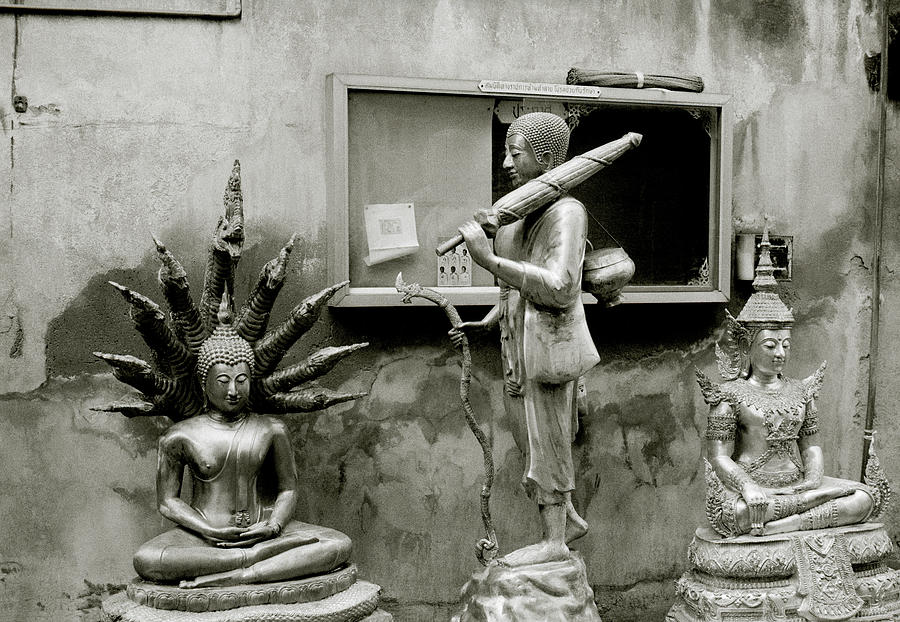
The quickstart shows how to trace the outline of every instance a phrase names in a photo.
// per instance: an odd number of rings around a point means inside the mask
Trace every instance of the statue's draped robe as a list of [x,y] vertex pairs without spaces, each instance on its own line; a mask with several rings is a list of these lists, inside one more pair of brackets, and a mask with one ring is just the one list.
[[570,446],[577,428],[576,379],[597,363],[599,358],[586,324],[581,296],[581,273],[587,233],[586,213],[582,204],[571,197],[564,197],[549,206],[498,230],[494,246],[497,255],[520,263],[524,276],[521,283],[500,283],[500,313],[501,349],[506,387],[506,403],[512,417],[524,417],[528,440],[528,462],[523,482],[530,495],[540,504],[563,503],[567,492],[574,490],[574,471]]

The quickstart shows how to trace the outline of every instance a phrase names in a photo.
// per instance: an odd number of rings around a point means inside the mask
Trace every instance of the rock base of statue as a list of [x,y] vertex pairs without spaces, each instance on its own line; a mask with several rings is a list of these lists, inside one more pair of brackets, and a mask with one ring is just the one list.
[[455,622],[602,622],[593,598],[593,592],[588,582],[584,561],[579,553],[573,551],[566,560],[518,567],[507,567],[495,562],[475,573],[462,590],[462,610],[451,619]]
[[858,525],[759,537],[745,536],[725,539],[706,527],[698,529],[689,548],[690,569],[676,583],[677,600],[667,614],[667,622],[721,622],[731,620],[746,622],[819,622],[900,620],[900,573],[888,567],[884,561],[894,548],[885,528],[880,523],[865,523]]
[[102,621],[107,622],[358,622],[390,622],[392,616],[377,609],[381,587],[374,584],[357,580],[355,566],[351,565],[330,573],[293,581],[233,586],[186,589],[136,580],[123,592],[102,602]]

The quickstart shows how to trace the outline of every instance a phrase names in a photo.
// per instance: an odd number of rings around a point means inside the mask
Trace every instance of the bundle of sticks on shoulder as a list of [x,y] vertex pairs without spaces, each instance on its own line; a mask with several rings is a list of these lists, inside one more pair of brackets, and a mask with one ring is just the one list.
[[[525,218],[529,214],[554,201],[570,190],[607,166],[629,150],[640,145],[642,135],[630,131],[618,139],[576,156],[505,195],[492,205],[490,214],[482,226],[489,237],[493,237],[499,228]],[[582,286],[584,290],[595,295],[608,307],[619,303],[621,290],[634,273],[634,265],[624,252],[610,253],[608,249],[597,249],[596,257],[586,256]],[[464,241],[460,233],[437,247],[436,252],[439,256],[449,252]],[[613,269],[611,264],[607,266],[610,261],[620,264]]]
[[[524,218],[532,212],[550,203],[607,166],[629,150],[639,145],[642,139],[642,134],[630,132],[620,138],[576,156],[526,183],[502,197],[491,206],[491,213],[486,223],[482,225],[489,237],[493,237],[499,227],[510,224]],[[436,253],[440,256],[446,254],[464,241],[462,235],[459,234],[436,247]]]

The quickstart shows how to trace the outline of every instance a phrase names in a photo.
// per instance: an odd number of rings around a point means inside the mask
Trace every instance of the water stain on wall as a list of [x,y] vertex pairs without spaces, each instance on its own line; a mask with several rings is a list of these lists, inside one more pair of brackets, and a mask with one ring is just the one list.
[[732,18],[748,38],[756,39],[770,45],[784,45],[793,41],[803,33],[806,23],[801,4],[798,0],[757,0],[753,2],[747,2],[743,0],[731,0],[711,4],[726,17]]
[[[114,269],[93,276],[78,295],[68,305],[65,310],[49,323],[46,338],[46,371],[48,377],[63,375],[69,376],[83,372],[100,373],[108,371],[106,364],[91,356],[94,351],[134,355],[146,359],[150,354],[129,318],[129,306],[107,281],[114,281],[149,297],[166,310],[164,297],[160,291],[157,275],[160,265],[154,250],[148,243],[148,252],[138,267]],[[291,256],[288,277],[272,312],[271,329],[286,318],[290,309],[305,297],[325,286],[318,274],[313,282],[306,284],[306,258],[321,251],[317,242],[298,237]],[[262,231],[253,231],[254,237],[259,233],[263,242],[245,247],[235,276],[236,306],[240,306],[255,284],[262,266],[277,254],[287,240],[283,232],[264,227]],[[205,236],[192,235],[188,242],[184,233],[176,231],[170,238],[175,242],[168,245],[187,271],[194,303],[199,303],[203,288],[206,261]],[[189,248],[188,252],[180,252],[179,248]]]
[[[597,425],[596,420],[614,421],[622,430],[623,445],[620,449],[626,464],[640,482],[656,486],[658,473],[667,466],[673,466],[673,459],[668,449],[678,434],[679,424],[673,413],[673,405],[669,394],[658,393],[646,395],[638,395],[624,401],[608,404],[589,413],[584,423],[585,427]],[[642,463],[639,467],[633,462],[639,458]],[[649,481],[645,481],[646,474],[650,475]]]

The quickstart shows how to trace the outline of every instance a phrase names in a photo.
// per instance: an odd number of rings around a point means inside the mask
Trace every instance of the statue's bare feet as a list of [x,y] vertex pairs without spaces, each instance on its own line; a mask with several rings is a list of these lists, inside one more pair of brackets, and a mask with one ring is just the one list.
[[589,526],[587,522],[577,513],[570,504],[567,508],[567,519],[565,533],[565,541],[567,544],[583,536],[588,532]]
[[804,508],[809,509],[833,499],[839,498],[853,494],[856,488],[846,485],[833,485],[829,486],[825,486],[809,491],[800,494],[804,501]]
[[772,521],[765,524],[760,534],[757,534],[763,536],[797,531],[801,529],[801,520],[799,515],[793,515]]
[[535,544],[523,547],[506,555],[499,560],[503,565],[513,567],[545,563],[564,560],[568,558],[571,553],[565,543],[556,541],[542,541]]
[[845,485],[840,487],[840,497],[853,495],[859,488],[855,486],[851,485]]
[[230,571],[200,576],[192,580],[184,580],[179,583],[179,588],[185,589],[189,589],[205,587],[219,587],[237,585],[243,583],[242,577],[243,573],[242,568]]

